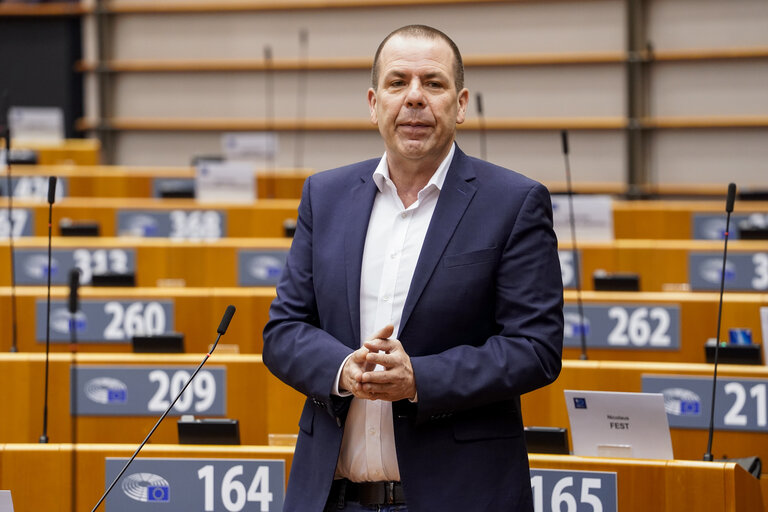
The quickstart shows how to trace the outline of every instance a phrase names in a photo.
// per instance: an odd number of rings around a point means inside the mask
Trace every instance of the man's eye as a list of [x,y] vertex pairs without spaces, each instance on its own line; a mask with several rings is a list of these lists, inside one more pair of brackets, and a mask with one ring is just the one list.
[[405,82],[402,80],[396,80],[390,83],[392,84],[389,85],[396,87],[400,87],[405,85]]

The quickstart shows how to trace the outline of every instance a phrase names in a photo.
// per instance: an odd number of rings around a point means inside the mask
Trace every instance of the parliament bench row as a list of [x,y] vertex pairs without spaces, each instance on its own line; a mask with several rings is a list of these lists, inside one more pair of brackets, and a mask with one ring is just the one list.
[[[80,290],[80,303],[75,317],[68,312],[68,289],[57,285],[51,293],[50,337],[53,351],[68,351],[73,324],[79,351],[95,352],[128,352],[133,335],[159,335],[176,332],[183,334],[186,352],[203,354],[211,342],[214,330],[227,304],[234,304],[238,311],[227,335],[227,342],[238,346],[241,353],[260,353],[262,349],[262,330],[268,319],[269,307],[276,294],[274,287],[220,288],[103,288],[85,287]],[[577,307],[577,291],[565,291],[565,358],[579,358],[581,335],[584,331],[589,352],[594,358],[615,360],[706,362],[704,342],[716,336],[718,294],[713,292],[582,292],[585,321],[581,320]],[[17,348],[24,352],[44,351],[47,332],[46,291],[44,287],[16,287],[17,328]],[[764,342],[761,330],[761,309],[766,307],[768,296],[754,293],[728,293],[723,310],[721,340],[726,339],[729,328],[751,329],[754,345]],[[13,306],[11,288],[0,288],[0,325],[7,327],[0,332],[0,347],[6,350],[12,345]]]
[[[530,462],[533,488],[542,501],[558,503],[570,499],[599,505],[600,509],[626,512],[700,510],[715,512],[753,512],[764,510],[765,483],[756,480],[735,463],[614,459],[548,455],[530,455]],[[67,444],[0,444],[0,487],[11,490],[16,510],[53,510],[68,512],[92,509],[109,483],[106,467],[110,459],[119,458],[109,468],[115,468],[135,450],[134,444],[88,444],[75,446]],[[189,493],[196,502],[219,503],[217,490],[229,490],[232,494],[221,492],[221,499],[238,499],[237,487],[243,486],[241,503],[246,501],[245,483],[254,481],[254,466],[270,467],[269,479],[262,479],[249,500],[274,501],[275,507],[261,510],[278,510],[282,491],[279,487],[286,482],[293,459],[293,447],[247,446],[174,446],[158,444],[146,446],[133,468],[142,468],[152,476],[173,464],[182,475],[174,474],[164,486],[170,496],[175,491]],[[227,487],[212,482],[212,469],[218,469],[217,479],[232,471]],[[602,493],[594,487],[596,477],[604,488]],[[168,503],[149,503],[158,509]],[[557,496],[552,487],[561,482]],[[162,488],[157,498],[166,497]],[[165,466],[154,461],[166,460]],[[582,494],[577,491],[579,487],[586,489]]]
[[[244,203],[222,201],[213,203],[201,202],[190,199],[122,198],[64,198],[53,206],[53,229],[58,233],[63,219],[73,222],[92,222],[98,224],[101,236],[118,236],[170,237],[175,239],[210,240],[225,237],[284,237],[284,222],[296,220],[299,199],[266,199]],[[725,228],[724,201],[675,201],[671,200],[641,201],[614,200],[611,204],[612,217],[612,234],[614,239],[721,239]],[[14,235],[19,236],[48,236],[48,204],[38,200],[16,200],[14,204]],[[740,224],[745,221],[758,228],[768,226],[768,202],[741,202],[736,204],[731,226],[731,238],[737,238]],[[7,236],[10,230],[7,215],[0,219],[0,236]],[[8,199],[1,198],[0,210],[7,210]],[[611,233],[610,227],[606,226],[601,240]],[[588,240],[590,235],[581,231],[581,239]]]
[[[128,443],[141,440],[168,405],[169,401],[203,357],[188,355],[126,354],[52,354],[50,362],[47,435],[52,442],[105,443]],[[564,389],[581,390],[636,392],[663,392],[666,398],[674,456],[678,459],[700,460],[706,449],[711,393],[712,365],[672,363],[643,363],[565,360],[560,377],[553,384],[524,395],[521,403],[524,422],[528,426],[569,427]],[[241,443],[245,445],[268,444],[270,434],[296,435],[304,397],[269,373],[258,355],[214,354],[197,380],[177,404],[171,416],[163,422],[152,438],[153,443],[177,443],[176,419],[183,413],[201,417],[226,417],[239,420]],[[764,414],[768,368],[720,364],[713,451],[716,458],[757,456],[768,460],[768,428]],[[45,359],[43,354],[0,354],[0,377],[4,414],[13,420],[0,423],[0,442],[35,442],[42,433]],[[697,397],[695,407],[689,403],[688,411],[678,408],[682,389]],[[749,398],[743,403],[739,397],[742,392]]]
[[[176,190],[194,191],[194,182],[196,171],[195,167],[78,165],[14,165],[12,173],[12,187],[15,198],[47,198],[48,176],[56,176],[60,179],[57,188],[57,197],[109,197],[138,198],[161,197],[163,193],[171,193]],[[257,198],[299,198],[304,180],[316,171],[311,169],[278,168],[274,169],[256,168],[255,173]],[[717,184],[651,184],[637,188],[638,195],[648,195],[664,198],[684,197],[694,199],[717,199],[725,194],[725,186]],[[578,182],[573,184],[573,191],[578,194],[606,194],[616,196],[626,196],[629,192],[629,187],[618,183]],[[545,186],[554,194],[568,193],[566,182],[545,181]],[[0,195],[8,195],[3,182],[0,186]],[[757,196],[757,190],[746,190],[747,195]]]
[[[76,267],[80,270],[80,284],[91,284],[93,274],[131,274],[135,285],[144,287],[161,286],[171,280],[185,286],[261,286],[277,284],[292,240],[285,238],[225,238],[203,242],[184,241],[162,238],[87,237],[55,237],[52,241],[52,284],[67,284],[69,270]],[[719,290],[722,264],[722,243],[717,241],[695,240],[621,240],[578,243],[578,256],[574,255],[571,241],[559,240],[561,270],[565,289],[576,288],[576,263],[579,263],[582,290],[595,289],[593,275],[604,276],[604,280],[614,274],[635,274],[639,291],[705,291]],[[739,240],[730,243],[726,285],[726,291],[768,291],[768,242]],[[47,285],[47,261],[48,239],[43,237],[25,237],[14,241],[15,280],[17,285]],[[2,244],[0,248],[0,269],[10,269],[10,244]],[[0,286],[11,285],[11,274],[0,271]]]

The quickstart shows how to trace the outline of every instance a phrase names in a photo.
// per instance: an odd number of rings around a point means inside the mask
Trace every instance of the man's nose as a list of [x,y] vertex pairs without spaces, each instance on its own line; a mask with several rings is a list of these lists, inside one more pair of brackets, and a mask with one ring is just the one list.
[[425,106],[424,96],[422,87],[421,83],[417,81],[413,81],[410,85],[406,99],[407,106],[413,108],[421,108]]

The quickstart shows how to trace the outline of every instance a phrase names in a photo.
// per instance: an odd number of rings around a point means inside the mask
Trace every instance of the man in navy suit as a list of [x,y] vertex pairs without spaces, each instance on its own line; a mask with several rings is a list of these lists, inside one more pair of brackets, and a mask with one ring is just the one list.
[[284,509],[288,512],[354,511],[365,510],[426,512],[533,511],[519,395],[551,383],[560,372],[563,329],[561,278],[548,191],[542,185],[512,171],[467,156],[454,144],[456,125],[464,122],[469,94],[463,83],[463,67],[459,50],[445,34],[427,26],[407,26],[393,32],[381,44],[374,59],[371,88],[368,92],[371,121],[377,125],[387,147],[384,157],[313,175],[305,182],[295,236],[264,333],[263,361],[277,377],[306,395]]

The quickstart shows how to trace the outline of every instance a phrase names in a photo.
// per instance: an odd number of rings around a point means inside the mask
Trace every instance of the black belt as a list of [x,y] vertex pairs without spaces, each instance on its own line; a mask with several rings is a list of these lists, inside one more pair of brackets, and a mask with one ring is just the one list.
[[346,479],[333,480],[328,502],[338,502],[339,508],[343,508],[345,502],[357,502],[364,506],[387,505],[401,505],[406,503],[404,493],[400,482],[353,482]]

